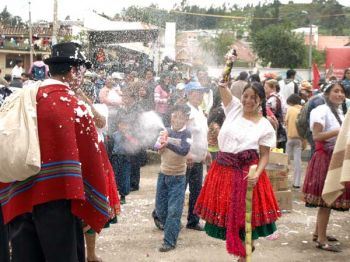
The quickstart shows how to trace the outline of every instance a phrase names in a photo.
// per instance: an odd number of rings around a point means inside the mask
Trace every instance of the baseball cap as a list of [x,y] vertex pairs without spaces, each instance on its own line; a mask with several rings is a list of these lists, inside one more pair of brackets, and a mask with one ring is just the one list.
[[185,86],[185,90],[187,93],[192,91],[207,92],[209,91],[209,88],[203,87],[201,85],[198,81],[192,81],[188,83]]

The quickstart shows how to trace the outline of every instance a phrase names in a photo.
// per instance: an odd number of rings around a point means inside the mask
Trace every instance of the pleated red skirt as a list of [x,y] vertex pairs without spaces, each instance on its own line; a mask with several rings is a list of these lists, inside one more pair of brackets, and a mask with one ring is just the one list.
[[[221,161],[223,154],[227,156],[229,154],[219,152],[218,156],[218,160],[213,162],[205,180],[204,185],[198,198],[195,208],[195,213],[204,220],[210,224],[220,227],[227,228],[226,235],[226,240],[228,252],[243,257],[245,256],[245,251],[243,246],[239,237],[239,232],[245,229],[245,216],[246,206],[245,199],[247,188],[247,181],[246,177],[250,166],[258,163],[259,160],[256,152],[252,150],[248,150],[238,154],[230,154],[233,160],[225,161]],[[268,177],[264,171],[260,176],[258,181],[253,191],[252,206],[252,227],[254,228],[274,223],[281,215],[273,190]]]
[[[214,161],[207,175],[202,189],[195,206],[195,213],[204,220],[219,227],[226,227],[226,225],[229,208],[231,201],[236,201],[232,195],[233,188],[232,185],[233,178],[236,174],[232,167],[227,166],[223,166]],[[254,188],[253,192],[252,219],[252,223],[253,227],[261,226],[265,224],[269,224],[276,221],[281,214],[268,177],[264,171],[260,177],[258,182]],[[245,215],[245,197],[242,206],[242,210]],[[241,191],[245,191],[246,185],[242,185]],[[248,168],[244,171],[248,172]]]
[[350,206],[350,190],[346,190],[342,195],[338,197],[336,201],[331,205],[327,205],[322,198],[322,193],[328,170],[333,151],[333,147],[327,146],[323,143],[316,143],[316,148],[314,153],[308,165],[304,181],[303,188],[304,200],[307,207],[326,207],[331,208],[336,210],[345,211],[349,210]]

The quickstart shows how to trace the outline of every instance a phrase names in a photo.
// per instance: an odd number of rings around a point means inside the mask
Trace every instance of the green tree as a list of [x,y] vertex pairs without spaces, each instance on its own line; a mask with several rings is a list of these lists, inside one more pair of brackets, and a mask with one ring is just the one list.
[[[319,67],[324,67],[326,59],[326,55],[325,51],[320,51],[313,47],[312,50],[312,63],[316,63]],[[308,56],[305,56],[302,66],[303,68],[307,68],[309,67],[309,63]]]
[[322,6],[322,10],[321,12],[322,16],[320,20],[320,25],[330,31],[332,35],[342,35],[343,33],[344,26],[346,23],[346,17],[343,11],[343,6],[339,4],[336,0],[329,0]]
[[250,27],[250,28],[252,35],[254,35],[268,26],[272,24],[274,24],[278,23],[279,13],[279,9],[280,5],[279,1],[276,1],[272,4],[267,4],[261,5],[259,1],[259,4],[254,9],[252,20]]
[[0,14],[0,24],[2,24],[8,26],[16,27],[19,26],[23,26],[24,24],[21,17],[17,16],[12,16],[11,13],[8,12],[7,7],[6,5],[3,10]]
[[230,48],[230,47],[235,41],[235,37],[233,32],[223,31],[216,36],[218,37],[207,39],[199,39],[200,41],[201,47],[207,52],[212,54],[217,64],[222,64],[225,62],[224,59],[225,54],[227,53]]
[[6,5],[3,10],[0,14],[0,22],[3,24],[8,24],[12,16],[9,12],[8,13],[7,7]]
[[264,65],[271,63],[271,67],[284,67],[295,68],[299,66],[303,65],[304,60],[307,56],[307,52],[305,44],[302,36],[291,32],[290,29],[279,25],[271,25],[262,30],[255,34],[252,38],[252,46],[254,50]]

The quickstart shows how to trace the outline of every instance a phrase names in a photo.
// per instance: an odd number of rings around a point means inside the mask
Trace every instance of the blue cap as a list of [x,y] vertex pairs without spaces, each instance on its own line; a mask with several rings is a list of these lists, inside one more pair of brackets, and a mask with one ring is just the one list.
[[192,81],[188,83],[185,86],[185,90],[187,93],[192,91],[207,92],[209,91],[209,88],[203,87],[201,85],[198,81]]

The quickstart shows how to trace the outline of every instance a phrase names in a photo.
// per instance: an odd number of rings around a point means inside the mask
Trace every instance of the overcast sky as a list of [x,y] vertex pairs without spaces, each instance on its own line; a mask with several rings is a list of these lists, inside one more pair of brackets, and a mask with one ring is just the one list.
[[[148,6],[152,3],[158,4],[159,7],[167,9],[171,9],[175,2],[179,4],[182,0],[58,0],[58,15],[59,19],[63,19],[69,14],[73,19],[82,18],[84,12],[91,10],[95,10],[99,12],[103,12],[109,15],[113,15],[122,10],[122,8],[132,5],[144,6]],[[42,19],[52,21],[53,13],[53,0],[31,0],[32,21],[36,21]],[[14,15],[18,15],[22,17],[24,21],[28,21],[28,4],[29,0],[0,0],[0,10],[1,12],[6,5],[9,12]],[[243,3],[245,4],[250,3],[257,4],[260,2],[271,2],[273,1],[263,0],[262,1],[256,0],[209,0],[188,0],[187,3],[208,7],[214,3],[219,6],[223,4],[224,2],[239,5]],[[346,6],[350,6],[350,0],[338,0],[339,3]],[[311,3],[311,0],[294,0],[294,3]],[[279,0],[283,3],[288,3],[290,0]]]

